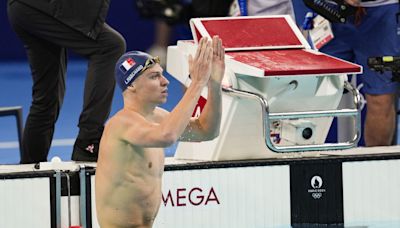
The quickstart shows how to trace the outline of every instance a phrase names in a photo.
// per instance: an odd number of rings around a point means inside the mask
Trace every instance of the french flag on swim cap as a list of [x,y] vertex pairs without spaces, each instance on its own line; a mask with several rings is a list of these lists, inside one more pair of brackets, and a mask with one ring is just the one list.
[[141,74],[141,70],[145,67],[147,60],[153,58],[152,56],[144,52],[138,51],[129,51],[120,57],[115,65],[115,75],[116,81],[118,85],[121,89],[123,91]]
[[125,73],[129,70],[135,65],[135,61],[131,58],[129,58],[125,60],[120,66],[121,71],[123,71]]

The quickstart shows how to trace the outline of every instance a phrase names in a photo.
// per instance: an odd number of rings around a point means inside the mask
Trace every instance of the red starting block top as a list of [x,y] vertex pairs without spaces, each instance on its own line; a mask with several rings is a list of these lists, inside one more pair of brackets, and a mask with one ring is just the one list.
[[272,49],[295,48],[300,48],[309,47],[308,43],[301,34],[299,30],[293,30],[296,26],[289,16],[271,16],[267,17],[234,17],[212,18],[196,18],[191,20],[192,35],[197,43],[201,37],[211,37],[217,34],[223,41],[226,51],[237,50],[249,50]]
[[250,51],[239,51],[226,53],[236,61],[250,65],[264,70],[264,76],[293,75],[324,74],[351,73],[361,73],[361,68],[357,65],[332,57],[322,53],[303,49],[287,49],[283,50],[272,50]]
[[190,21],[192,32],[195,42],[198,42],[201,37],[210,37],[217,35],[221,38],[227,54],[240,63],[255,67],[264,72],[264,76],[304,75],[327,74],[350,73],[362,73],[361,66],[345,61],[341,60],[311,49],[309,45],[292,19],[287,15],[276,15],[278,16],[237,17],[205,18],[195,18]]

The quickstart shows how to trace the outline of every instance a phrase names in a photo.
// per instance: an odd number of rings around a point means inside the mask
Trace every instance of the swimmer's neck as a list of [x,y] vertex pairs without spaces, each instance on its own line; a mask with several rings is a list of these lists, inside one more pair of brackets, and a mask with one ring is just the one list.
[[157,105],[151,104],[144,105],[137,102],[128,101],[130,102],[128,102],[124,101],[124,109],[128,111],[132,111],[138,113],[143,116],[149,116],[153,115]]

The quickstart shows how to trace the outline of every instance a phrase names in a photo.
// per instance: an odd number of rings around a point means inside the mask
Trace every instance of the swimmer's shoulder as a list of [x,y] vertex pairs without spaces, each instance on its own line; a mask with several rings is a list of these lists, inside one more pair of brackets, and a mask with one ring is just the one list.
[[[110,128],[114,131],[120,131],[117,129],[125,130],[129,129],[131,127],[140,127],[140,124],[148,121],[148,119],[147,119],[140,114],[136,112],[122,109],[109,119],[106,124],[106,128]],[[157,123],[161,122],[169,113],[168,111],[162,108],[157,107],[154,112],[154,117],[150,119],[152,119]]]
[[168,115],[169,115],[169,112],[166,110],[160,107],[156,107],[155,112],[156,117],[159,118],[163,119],[164,118]]
[[126,111],[126,110],[123,109],[119,111],[108,120],[106,124],[106,128],[113,129],[113,131],[117,131],[129,128],[129,127],[137,122],[136,120],[144,117],[141,117],[138,113]]

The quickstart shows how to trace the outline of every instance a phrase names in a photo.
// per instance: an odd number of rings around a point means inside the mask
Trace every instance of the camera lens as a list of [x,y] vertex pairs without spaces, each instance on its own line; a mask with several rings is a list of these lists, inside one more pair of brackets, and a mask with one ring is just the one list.
[[313,134],[313,132],[311,128],[307,127],[308,128],[303,129],[302,133],[302,137],[307,140],[311,138]]

